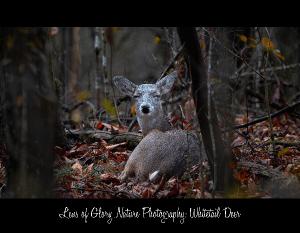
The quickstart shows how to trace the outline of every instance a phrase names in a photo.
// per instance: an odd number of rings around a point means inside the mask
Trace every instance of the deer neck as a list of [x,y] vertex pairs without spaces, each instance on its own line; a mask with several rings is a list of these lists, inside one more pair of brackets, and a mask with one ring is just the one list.
[[161,111],[153,116],[149,116],[145,115],[141,116],[137,116],[137,119],[142,131],[143,135],[144,136],[145,136],[151,131],[155,129],[164,132],[169,130],[172,129],[171,125],[168,120],[165,114]]

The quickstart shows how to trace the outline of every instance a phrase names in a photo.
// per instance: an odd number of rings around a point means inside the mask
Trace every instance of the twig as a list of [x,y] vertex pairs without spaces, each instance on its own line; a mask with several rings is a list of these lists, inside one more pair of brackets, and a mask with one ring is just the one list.
[[101,92],[100,94],[101,81],[101,67],[100,63],[101,57],[100,59],[101,54],[102,50],[101,52],[100,33],[100,27],[95,27],[95,39],[94,43],[96,63],[96,75],[95,80],[96,98],[96,106],[99,107],[100,105],[100,98]]
[[106,45],[107,47],[106,34],[105,29],[103,26],[101,29],[102,48],[102,68],[103,78],[104,94],[105,98],[108,98],[109,92],[108,93],[108,88],[107,86],[109,82],[108,79],[107,62],[107,54]]
[[62,111],[63,109],[66,113],[70,113],[82,105],[86,104],[90,106],[93,110],[94,114],[96,112],[96,108],[95,108],[94,104],[89,101],[84,101],[80,102],[71,107],[70,108],[65,105],[62,106]]
[[[169,29],[168,27],[164,27],[164,29],[166,37],[167,42],[170,49],[172,53],[172,56],[176,56],[176,51],[173,45],[174,45],[174,38],[171,39],[169,35],[170,34]],[[171,32],[172,34],[172,31]]]
[[[237,125],[233,127],[235,129],[244,128],[249,126],[252,125],[262,122],[269,119],[269,115],[262,117],[254,120],[245,124]],[[292,110],[299,105],[300,105],[300,101],[298,102],[297,102],[280,110],[276,112],[271,114],[270,117],[273,118],[284,113]]]
[[[257,71],[261,73],[270,72],[285,70],[299,67],[300,67],[300,63],[296,63],[294,64],[288,65],[284,65],[284,64],[280,66],[266,68],[260,69]],[[231,78],[235,78],[239,76],[240,77],[254,75],[257,73],[253,72],[245,72],[240,74],[239,75],[237,71],[235,74],[231,76]]]
[[[261,94],[254,92],[254,91],[250,89],[246,89],[246,94],[256,98],[260,101],[263,102],[264,100],[263,94],[262,96]],[[282,106],[274,102],[272,102],[271,101],[270,106],[277,110],[279,110],[283,107]],[[290,101],[288,102],[292,102],[294,101]]]
[[260,77],[260,78],[265,79],[265,77],[258,71],[253,67],[242,57],[227,47],[219,40],[218,40],[214,34],[212,35],[210,34],[213,34],[208,31],[208,30],[203,27],[202,29],[208,33],[209,35],[209,36],[213,37],[214,41],[219,42],[217,43],[221,45],[221,46],[235,57],[241,60],[246,66],[252,70],[254,70],[252,71]]
[[[113,98],[114,108],[115,106],[117,120],[119,124],[119,126],[121,126],[123,125],[120,119],[119,115],[119,111],[118,106],[116,102],[115,88],[114,87],[112,76],[112,71],[113,55],[112,45],[111,42],[112,44],[111,40],[109,44],[110,54],[109,68],[110,80],[110,85],[112,89]],[[107,74],[107,70],[106,73],[106,79],[108,79]],[[107,94],[106,98],[108,96]],[[105,39],[104,40],[105,42]],[[106,54],[105,55],[106,57]],[[108,80],[107,81],[108,83]]]
[[290,102],[292,102],[298,99],[299,97],[300,99],[300,92],[297,93],[290,98],[289,101]]
[[116,112],[117,120],[119,124],[119,126],[122,126],[123,125],[120,119],[119,114],[118,108],[116,103],[115,92],[113,87],[112,85],[113,93],[113,101]]
[[[274,160],[276,160],[275,149],[274,138],[273,131],[273,127],[271,115],[271,110],[269,100],[269,91],[267,83],[267,81],[265,78],[264,82],[265,90],[265,101],[268,113],[269,129],[269,133],[271,141],[272,147],[272,156]],[[270,35],[268,30],[266,26],[265,29],[268,35],[270,41]],[[268,63],[269,56],[269,52],[268,54],[267,52],[266,63]]]
[[238,70],[235,71],[234,75],[231,76],[231,78],[235,77],[239,77],[242,75],[238,74],[247,66],[243,63],[242,64],[238,69]]
[[151,55],[154,61],[161,70],[163,68],[162,64],[159,63],[161,62],[159,62],[157,57],[151,52]]
[[179,48],[178,52],[173,58],[165,69],[162,73],[159,79],[159,81],[162,77],[163,78],[173,65],[174,63],[177,59],[183,52],[184,50],[185,44],[184,44]]
[[244,168],[251,169],[251,172],[271,178],[280,178],[285,177],[284,174],[276,169],[272,168],[266,166],[251,162],[241,161],[237,163],[237,167],[240,168]]
[[131,132],[134,126],[137,122],[137,117],[134,117],[134,118],[131,122],[128,128],[128,132]]
[[[258,44],[256,48],[257,58],[257,70],[259,71],[262,67],[265,68],[262,66],[265,57],[263,51],[263,49],[261,44]],[[261,34],[259,28],[260,27],[255,27],[256,32],[255,35],[257,41],[261,41]],[[259,77],[256,73],[255,75],[255,79],[254,81],[255,85],[255,89],[258,90],[259,90],[260,85],[259,84]],[[255,103],[256,108],[260,109],[260,103]],[[264,102],[266,100],[266,96],[268,91],[265,91],[265,95],[263,99]],[[266,83],[266,79],[264,79],[264,84],[267,85]],[[268,109],[268,103],[266,103],[267,107],[267,111]],[[259,72],[260,74],[264,74],[263,72]]]
[[[297,147],[299,150],[300,146],[300,142],[292,142],[282,141],[274,140],[274,144],[276,145],[280,145],[286,147]],[[265,141],[262,146],[265,146],[270,144],[271,142],[269,139],[266,143]]]
[[208,108],[208,118],[209,128],[211,136],[211,140],[213,155],[213,167],[214,165],[213,179],[214,183],[213,187],[213,198],[215,197],[216,185],[218,181],[217,178],[217,166],[218,168],[219,164],[217,164],[217,159],[215,139],[212,123],[211,108],[212,93],[211,92],[211,77],[212,61],[211,63],[212,55],[212,48],[213,42],[211,37],[209,37],[209,41],[208,60],[208,65],[207,74],[208,78],[207,83],[208,87],[207,88],[208,92],[207,93],[208,97],[207,95],[208,104],[207,102]]

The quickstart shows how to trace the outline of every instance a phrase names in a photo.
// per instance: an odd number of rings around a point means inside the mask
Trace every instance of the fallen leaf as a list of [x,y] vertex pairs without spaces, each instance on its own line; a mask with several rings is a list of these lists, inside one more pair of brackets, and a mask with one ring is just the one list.
[[239,171],[234,174],[234,178],[241,182],[241,183],[245,182],[248,178],[249,176],[249,172],[243,169]]
[[200,47],[201,49],[205,49],[206,48],[206,44],[204,40],[200,39],[199,43],[200,45]]
[[73,164],[74,162],[75,161],[66,157],[64,157],[66,163],[69,164]]
[[257,42],[254,38],[250,37],[248,37],[248,46],[251,48],[256,48],[257,44]]
[[7,49],[9,49],[13,48],[15,40],[13,36],[11,35],[10,35],[7,37],[6,44]]
[[[167,192],[165,197],[173,197],[178,195],[179,193],[179,185],[174,185],[171,189],[171,190]],[[182,191],[181,189],[180,191]]]
[[57,27],[50,27],[49,32],[49,36],[52,37],[58,34],[59,32],[59,28]]
[[257,192],[257,186],[252,178],[250,178],[248,182],[248,189],[251,194],[252,192],[252,194]]
[[231,147],[234,147],[232,148],[237,147],[243,145],[245,140],[243,137],[239,136],[231,143]]
[[148,188],[147,188],[142,192],[142,196],[141,194],[142,198],[148,199],[146,198],[151,198],[153,194],[153,192]]
[[76,150],[78,152],[84,152],[88,150],[89,148],[89,146],[87,144],[83,144],[79,146]]
[[99,121],[96,126],[96,128],[100,130],[103,129],[104,126],[101,121]]
[[285,60],[285,58],[278,49],[277,49],[273,51],[274,55],[278,58],[283,61]]
[[275,47],[274,46],[273,42],[268,38],[267,37],[263,37],[261,41],[262,45],[268,50],[274,50]]
[[135,104],[131,106],[130,111],[131,115],[134,116],[136,115],[136,108]]
[[72,111],[71,116],[71,120],[76,123],[80,123],[83,119],[82,115],[80,111],[81,110],[75,109],[77,110]]
[[86,169],[86,171],[90,173],[92,171],[94,163],[90,164]]
[[155,44],[159,44],[161,41],[161,37],[157,35],[154,37],[154,42]]
[[106,174],[101,174],[100,177],[101,181],[108,184],[111,183],[115,184],[113,185],[117,184],[120,184],[120,180],[115,176],[108,173],[104,173]]
[[117,162],[120,163],[121,163],[128,160],[128,154],[125,152],[116,152],[112,154],[112,159]]
[[111,130],[118,131],[118,128],[117,127],[107,123],[102,122],[102,125],[108,129]]
[[104,147],[108,150],[111,150],[122,145],[126,145],[127,143],[128,142],[123,142],[121,143],[108,146]]
[[277,157],[282,157],[283,156],[289,152],[289,148],[287,147],[283,148],[283,149],[279,151],[277,155],[279,156]]
[[86,90],[82,91],[81,91],[76,95],[76,99],[79,101],[84,101],[88,100],[92,96],[90,92]]
[[56,154],[60,156],[61,156],[65,155],[66,151],[66,150],[58,146],[57,147],[56,145],[54,149]]
[[81,175],[82,173],[82,165],[78,162],[76,162],[73,166],[72,164],[72,169],[79,172]]
[[116,116],[116,110],[114,105],[112,101],[106,98],[104,98],[101,102],[101,106],[104,108],[107,113],[114,117]]
[[243,42],[247,42],[247,37],[244,35],[239,35],[239,39]]

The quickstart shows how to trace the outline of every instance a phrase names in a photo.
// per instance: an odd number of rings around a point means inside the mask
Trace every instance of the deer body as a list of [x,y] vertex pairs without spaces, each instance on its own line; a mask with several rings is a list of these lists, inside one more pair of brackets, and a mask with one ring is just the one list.
[[152,181],[162,176],[169,178],[173,176],[181,176],[187,168],[200,162],[203,157],[200,146],[200,142],[196,134],[188,131],[173,129],[168,121],[161,104],[161,96],[170,91],[177,77],[174,72],[159,81],[155,84],[148,84],[136,85],[124,77],[118,76],[114,77],[114,83],[122,93],[134,97],[136,103],[137,119],[142,131],[144,137],[131,154],[120,177],[123,181],[130,177],[134,177],[138,181],[144,181],[148,179]]

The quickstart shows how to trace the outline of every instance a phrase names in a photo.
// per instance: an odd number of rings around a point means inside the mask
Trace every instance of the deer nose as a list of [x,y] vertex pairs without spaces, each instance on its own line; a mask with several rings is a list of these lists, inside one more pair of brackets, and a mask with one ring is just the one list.
[[142,113],[147,114],[150,112],[150,107],[147,105],[143,105],[142,108]]

